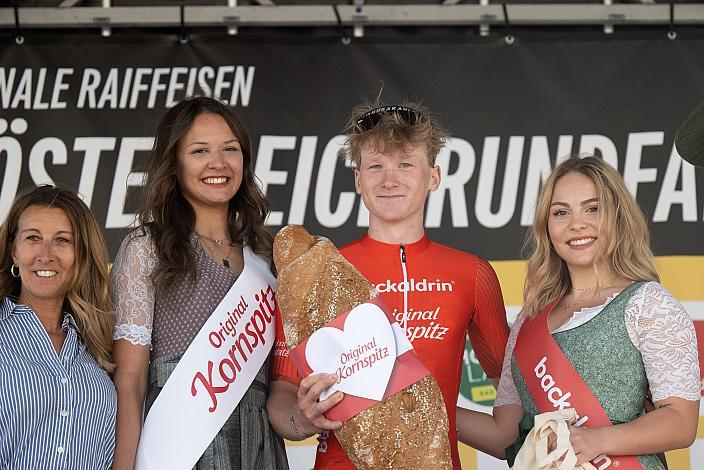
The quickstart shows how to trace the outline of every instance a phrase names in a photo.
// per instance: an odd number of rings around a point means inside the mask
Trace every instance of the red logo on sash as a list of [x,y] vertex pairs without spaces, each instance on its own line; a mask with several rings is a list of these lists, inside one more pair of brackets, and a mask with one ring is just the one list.
[[[535,318],[526,320],[521,327],[514,350],[516,361],[538,410],[542,413],[571,408],[575,408],[577,415],[577,426],[592,428],[611,426],[611,422],[603,408],[590,389],[565,356],[553,338],[548,327],[548,315],[557,303],[555,300],[539,313]],[[644,469],[634,456],[611,456],[601,455],[591,462],[600,470],[613,469],[623,470]]]

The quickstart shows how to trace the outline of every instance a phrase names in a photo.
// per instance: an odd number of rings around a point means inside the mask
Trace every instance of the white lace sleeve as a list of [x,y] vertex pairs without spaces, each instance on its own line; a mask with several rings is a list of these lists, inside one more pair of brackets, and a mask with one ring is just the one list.
[[147,232],[145,236],[140,228],[126,236],[119,250],[111,271],[113,304],[116,316],[116,326],[113,339],[124,339],[135,345],[150,345],[153,321],[154,301],[154,287],[150,277],[156,265],[156,256],[151,239]]
[[522,406],[521,400],[513,379],[511,366],[513,353],[519,331],[524,320],[524,315],[521,311],[512,326],[506,347],[500,380],[497,391],[496,397],[494,403],[494,407],[509,405],[515,405]]
[[670,397],[676,397],[694,401],[700,399],[701,387],[696,335],[692,321],[682,305],[661,285],[655,282],[649,282],[642,286],[630,299],[626,307],[625,318],[628,334],[633,344],[641,352],[652,396],[654,402]]

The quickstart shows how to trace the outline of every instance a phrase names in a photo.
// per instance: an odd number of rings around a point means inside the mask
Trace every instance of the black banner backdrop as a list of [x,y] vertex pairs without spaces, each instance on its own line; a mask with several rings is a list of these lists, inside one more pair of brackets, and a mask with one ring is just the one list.
[[596,152],[619,168],[648,218],[657,255],[703,255],[704,247],[704,171],[683,163],[672,146],[677,125],[704,95],[704,40],[618,40],[608,39],[474,43],[440,42],[341,45],[338,41],[308,39],[285,45],[274,41],[200,36],[183,45],[163,38],[100,39],[94,36],[55,36],[51,42],[0,48],[0,218],[4,217],[18,189],[34,183],[59,182],[79,190],[104,228],[112,256],[132,222],[141,183],[140,165],[149,148],[158,119],[172,103],[192,94],[214,94],[234,105],[249,126],[255,147],[256,171],[274,207],[269,222],[273,232],[283,224],[297,223],[342,245],[360,235],[366,224],[365,212],[354,192],[352,171],[335,157],[350,109],[364,96],[373,96],[383,84],[383,98],[392,104],[405,97],[422,96],[450,129],[453,137],[438,160],[444,171],[440,189],[429,198],[426,221],[432,239],[494,259],[519,259],[523,232],[530,223],[538,186],[558,158],[573,152]]

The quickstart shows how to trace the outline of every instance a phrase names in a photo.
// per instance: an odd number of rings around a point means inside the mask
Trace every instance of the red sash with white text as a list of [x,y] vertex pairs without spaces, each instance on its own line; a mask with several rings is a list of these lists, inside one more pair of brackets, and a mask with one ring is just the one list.
[[[550,333],[548,326],[548,315],[558,302],[554,301],[547,306],[534,319],[526,319],[521,328],[515,345],[514,354],[519,369],[540,413],[555,411],[574,407],[577,414],[576,425],[591,428],[611,426],[611,422],[603,408],[590,389],[565,356]],[[592,461],[598,470],[635,470],[644,468],[634,456],[611,456],[601,455]]]

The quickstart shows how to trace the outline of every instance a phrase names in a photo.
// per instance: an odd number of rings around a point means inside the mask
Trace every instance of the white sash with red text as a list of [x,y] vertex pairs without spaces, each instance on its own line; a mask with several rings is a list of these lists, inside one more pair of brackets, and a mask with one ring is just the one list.
[[[577,372],[554,340],[548,326],[548,315],[557,303],[556,301],[550,304],[533,319],[526,319],[521,328],[515,345],[514,354],[518,367],[535,402],[538,410],[542,413],[570,408],[575,408],[577,415],[577,426],[592,428],[608,426],[612,424],[605,411],[588,386]],[[592,461],[598,470],[629,470],[644,469],[635,456],[611,456],[601,455]]]
[[254,379],[267,358],[275,339],[276,303],[274,291],[275,281],[266,261],[245,247],[244,252],[244,270],[195,337],[164,386],[147,415],[141,434],[135,466],[135,470],[186,470],[192,468],[231,414]]

